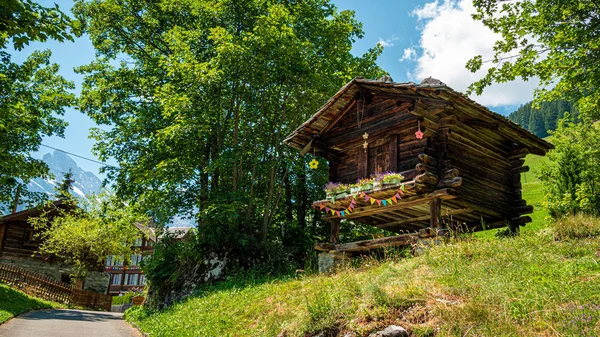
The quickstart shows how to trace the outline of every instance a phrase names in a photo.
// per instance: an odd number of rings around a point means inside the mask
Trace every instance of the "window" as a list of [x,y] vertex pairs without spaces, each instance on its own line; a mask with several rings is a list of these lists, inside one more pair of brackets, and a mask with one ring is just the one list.
[[71,278],[69,274],[61,274],[61,282],[69,284],[71,283]]
[[143,273],[142,275],[141,273],[140,278],[139,284],[141,285],[145,285],[146,283],[145,275]]
[[139,239],[136,239],[134,246],[138,247],[142,246],[142,238],[137,238]]
[[129,274],[129,276],[127,284],[130,285],[138,285],[139,279],[139,274]]
[[122,274],[113,274],[111,284],[121,285]]
[[24,237],[23,241],[25,246],[37,246],[38,242],[35,236],[33,228],[26,228],[24,232]]
[[138,254],[132,254],[131,257],[131,261],[130,265],[132,266],[136,266],[139,265],[142,260],[142,256]]

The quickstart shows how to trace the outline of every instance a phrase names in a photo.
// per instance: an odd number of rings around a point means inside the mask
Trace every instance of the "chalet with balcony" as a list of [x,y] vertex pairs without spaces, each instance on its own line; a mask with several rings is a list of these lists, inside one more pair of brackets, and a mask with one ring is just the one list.
[[[50,222],[63,211],[73,210],[74,206],[59,200],[42,207],[28,209],[13,213],[0,218],[0,262],[17,266],[26,270],[40,273],[65,283],[71,283],[72,266],[64,263],[54,256],[42,255],[38,253],[39,242],[37,236],[37,230],[29,223],[30,219],[46,214]],[[102,264],[89,271],[85,281],[76,281],[76,287],[101,293],[105,293],[108,285],[108,276],[102,272]]]
[[[529,170],[524,164],[526,154],[545,155],[552,145],[498,114],[493,112],[450,88],[438,80],[430,78],[420,83],[394,83],[388,77],[378,81],[356,78],[345,85],[313,116],[287,137],[285,143],[299,151],[327,159],[329,166],[329,178],[332,183],[349,184],[348,190],[313,203],[312,207],[322,212],[331,225],[331,243],[315,245],[317,249],[348,252],[366,250],[383,246],[408,244],[420,237],[435,235],[444,227],[455,226],[477,230],[508,226],[514,231],[532,220],[527,214],[534,210],[521,196],[520,173]],[[338,244],[340,221],[357,221],[401,235],[352,243]],[[386,172],[397,173],[396,180],[385,181]]]
[[[136,252],[127,258],[122,257],[108,256],[104,270],[109,276],[109,281],[108,294],[114,296],[129,291],[141,291],[146,284],[146,279],[140,265],[143,260],[150,257],[154,254],[154,247],[157,240],[156,234],[153,228],[139,224],[135,224],[142,234],[142,238],[138,239],[133,247]],[[183,240],[191,233],[189,227],[171,227],[166,230],[173,233],[176,239]]]

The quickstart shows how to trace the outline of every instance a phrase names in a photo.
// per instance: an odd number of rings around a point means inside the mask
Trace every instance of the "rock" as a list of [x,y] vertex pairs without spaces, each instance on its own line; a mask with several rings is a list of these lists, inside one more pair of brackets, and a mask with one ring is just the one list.
[[426,78],[421,82],[421,85],[440,86],[445,86],[445,83],[437,79],[430,77]]
[[389,326],[383,330],[375,333],[370,334],[369,337],[407,337],[409,336],[407,330],[400,326],[392,325]]
[[392,77],[388,75],[385,75],[378,79],[379,82],[389,83],[393,83],[393,81]]
[[327,273],[332,272],[338,267],[343,265],[348,262],[348,258],[345,253],[341,252],[336,252],[332,251],[330,252],[323,252],[319,253],[318,258],[318,265],[319,273]]

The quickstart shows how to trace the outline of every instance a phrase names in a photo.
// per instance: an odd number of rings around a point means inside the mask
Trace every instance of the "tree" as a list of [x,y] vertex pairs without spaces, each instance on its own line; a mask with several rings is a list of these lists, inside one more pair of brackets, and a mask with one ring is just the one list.
[[[363,35],[361,25],[349,10],[340,12],[327,0],[289,1],[246,0],[183,1],[102,0],[76,3],[74,11],[83,24],[97,50],[98,58],[92,63],[76,70],[85,76],[79,108],[97,122],[110,127],[94,130],[95,150],[102,160],[112,157],[119,161],[119,169],[106,168],[107,176],[116,182],[116,194],[153,211],[160,223],[178,213],[197,219],[201,234],[207,245],[227,249],[237,247],[246,252],[267,242],[306,241],[286,237],[292,228],[307,227],[303,235],[312,235],[321,230],[318,214],[309,210],[308,200],[317,199],[326,180],[324,164],[318,172],[307,172],[307,160],[281,143],[286,135],[312,114],[342,85],[355,76],[377,78],[385,73],[374,63],[383,48],[378,45],[361,57],[350,54],[353,41]],[[244,259],[252,258],[251,254],[241,254]],[[291,219],[285,207],[292,208]],[[299,199],[293,196],[306,190]],[[286,197],[286,183],[290,189]]]
[[65,262],[74,266],[73,278],[84,280],[89,270],[104,263],[107,257],[111,255],[123,257],[125,259],[134,252],[133,246],[135,242],[142,234],[134,224],[138,223],[145,224],[149,222],[148,218],[125,204],[111,197],[101,195],[91,197],[89,202],[83,204],[82,208],[74,206],[60,210],[59,215],[49,219],[47,214],[30,220],[39,233],[38,238],[41,243],[37,253],[42,255],[46,254],[55,256]]
[[537,101],[550,101],[560,98],[573,102],[578,102],[578,111],[596,120],[600,114],[600,72],[600,65],[597,61],[600,56],[600,2],[593,0],[586,1],[578,0],[559,1],[555,0],[525,0],[517,1],[491,0],[474,0],[476,11],[472,18],[481,22],[501,37],[494,47],[495,54],[492,60],[484,60],[481,55],[475,57],[468,62],[467,67],[474,72],[482,68],[484,61],[492,61],[496,66],[489,69],[484,77],[470,86],[470,90],[479,94],[488,86],[495,82],[508,82],[520,77],[526,80],[537,77],[540,81],[540,86],[536,93]]
[[554,217],[558,217],[568,214],[583,213],[591,215],[600,215],[600,128],[597,124],[582,122],[575,123],[571,115],[567,114],[560,122],[558,128],[552,135],[552,143],[556,148],[548,153],[549,161],[543,165],[539,173],[544,188],[546,204],[550,214]]
[[11,202],[18,198],[21,202],[30,204],[40,201],[45,195],[30,192],[23,186],[33,178],[48,176],[48,167],[40,160],[32,158],[30,154],[39,149],[43,137],[55,135],[62,136],[66,124],[60,117],[64,112],[65,107],[73,106],[75,97],[70,91],[75,86],[58,74],[58,65],[50,63],[50,51],[33,52],[22,65],[11,62],[11,57],[7,50],[11,44],[15,49],[20,50],[31,41],[45,41],[50,38],[62,41],[66,39],[72,40],[74,32],[71,28],[77,26],[56,7],[46,8],[32,1],[8,0],[2,2],[2,10],[0,14],[0,149],[0,203]]
[[72,178],[72,172],[69,168],[69,171],[65,173],[63,179],[60,184],[56,187],[56,195],[58,199],[65,200],[71,200],[72,196],[70,192],[72,190],[72,186],[75,181]]

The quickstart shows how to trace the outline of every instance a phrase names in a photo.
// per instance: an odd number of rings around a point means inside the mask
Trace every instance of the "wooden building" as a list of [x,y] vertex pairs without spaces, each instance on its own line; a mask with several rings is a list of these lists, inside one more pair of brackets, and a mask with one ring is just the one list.
[[[324,217],[332,223],[331,245],[316,246],[325,250],[352,251],[411,242],[416,232],[429,233],[450,223],[461,224],[471,229],[494,228],[508,225],[515,229],[531,221],[527,214],[534,210],[521,196],[520,173],[528,171],[523,158],[528,154],[545,155],[552,145],[505,118],[480,105],[435,79],[429,78],[420,83],[393,83],[390,78],[378,81],[356,78],[344,86],[313,116],[294,131],[284,142],[304,153],[310,153],[327,159],[329,163],[329,178],[331,182],[354,183],[359,179],[383,172],[400,172],[405,179],[399,184],[361,192],[338,200],[326,199],[313,203],[313,208],[329,212]],[[343,245],[337,244],[341,219],[353,220],[405,235]]]
[[[108,294],[115,296],[130,291],[142,291],[146,284],[146,279],[140,265],[141,262],[154,254],[154,248],[157,238],[154,229],[140,224],[135,224],[142,234],[142,237],[138,239],[133,247],[137,252],[126,259],[122,257],[109,256],[104,267],[104,272],[109,275],[109,281]],[[173,234],[176,240],[185,240],[191,232],[189,227],[169,227],[165,229]]]
[[47,212],[50,219],[59,214],[60,211],[70,207],[61,201],[57,201],[45,208],[33,208],[10,214],[5,216],[0,219],[0,258],[34,259],[41,260],[47,260],[51,258],[33,254],[38,250],[39,243],[36,238],[36,231],[29,222],[29,218],[39,217],[42,213]]
[[[66,283],[70,283],[74,268],[53,256],[37,254],[40,243],[37,238],[37,231],[28,221],[32,219],[46,213],[50,221],[63,210],[73,209],[73,206],[58,200],[44,207],[32,208],[10,214],[0,218],[0,262],[17,266],[26,270],[40,273]],[[98,265],[96,269],[90,270],[84,282],[76,281],[76,288],[105,293],[108,285],[108,276],[102,272],[102,266]]]

